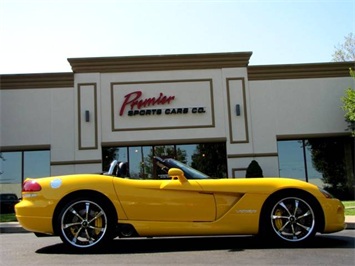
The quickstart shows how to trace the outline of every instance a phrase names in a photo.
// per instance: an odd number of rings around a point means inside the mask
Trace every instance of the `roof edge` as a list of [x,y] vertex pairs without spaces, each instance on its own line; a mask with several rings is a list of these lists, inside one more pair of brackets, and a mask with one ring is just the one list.
[[74,73],[90,73],[95,72],[99,73],[116,72],[128,72],[151,71],[169,70],[202,69],[222,68],[231,67],[247,67],[251,56],[253,52],[236,52],[234,53],[220,53],[198,54],[186,54],[164,55],[129,56],[119,57],[104,57],[82,58],[67,58],[70,64]]
[[47,73],[25,74],[10,74],[0,75],[0,90],[11,89],[36,88],[57,88],[70,87],[74,87],[74,74],[71,72],[64,72],[62,73]]
[[315,63],[295,64],[273,65],[248,66],[248,77],[249,81],[264,80],[289,79],[317,78],[340,77],[350,77],[349,68],[355,68],[355,61],[351,61],[347,62],[335,62]]

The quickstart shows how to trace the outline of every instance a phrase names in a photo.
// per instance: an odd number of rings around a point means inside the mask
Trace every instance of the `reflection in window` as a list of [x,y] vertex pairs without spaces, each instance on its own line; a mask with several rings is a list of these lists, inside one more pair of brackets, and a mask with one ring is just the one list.
[[36,178],[41,177],[50,176],[50,152],[48,151],[28,151],[24,152],[24,178],[30,177],[32,178]]
[[305,179],[304,172],[304,168],[302,151],[300,147],[299,141],[278,141],[278,148],[279,168],[280,176],[285,177],[291,177],[299,179]]
[[212,177],[219,178],[226,178],[227,176],[226,148],[226,145],[219,143],[197,144],[197,149],[195,153],[192,157],[192,162],[191,166],[196,169]]
[[[154,156],[156,156],[160,157],[164,159],[165,158],[175,158],[177,157],[175,148],[174,145],[163,145],[161,146],[154,146]],[[182,157],[180,156],[179,156],[178,157]]]
[[141,146],[137,147],[129,147],[129,165],[130,177],[133,178],[143,178],[144,174],[144,160],[143,147]]
[[305,147],[306,165],[306,170],[307,168],[306,175],[306,181],[316,185],[320,187],[324,187],[323,177],[321,172],[318,171],[315,167],[313,163],[312,149],[307,144],[307,142],[303,143],[307,146]]
[[130,163],[129,164],[129,174],[131,178],[143,178],[154,179],[159,177],[166,176],[165,172],[160,171],[153,162],[153,157],[156,156],[163,158],[174,158],[205,173],[210,176],[219,177],[226,177],[227,173],[226,158],[226,150],[225,143],[207,143],[205,144],[166,145],[146,146],[116,147],[103,147],[103,171],[106,172],[109,168],[110,163],[113,159]]
[[22,153],[20,152],[3,152],[1,153],[0,176],[0,184],[18,184],[22,182]]
[[279,168],[280,176],[293,178],[303,180],[317,185],[323,188],[322,175],[313,167],[311,151],[310,147],[306,147],[306,143],[305,140],[291,140],[287,141],[278,141]]
[[193,156],[196,154],[197,150],[197,145],[195,144],[191,144],[187,145],[176,145],[177,148],[180,152],[177,153],[184,155],[184,158],[180,161],[182,162],[190,166],[192,166],[191,165],[193,161]]
[[278,141],[278,146],[279,166],[280,176],[301,179],[327,189],[335,194],[353,193],[354,177],[353,179],[354,165],[354,153],[352,141],[351,137],[335,137],[333,138],[317,138],[297,140]]
[[102,154],[103,162],[103,172],[107,172],[109,170],[111,162],[114,160],[117,160],[121,162],[128,162],[128,151],[127,147],[111,147],[107,148],[103,148]]

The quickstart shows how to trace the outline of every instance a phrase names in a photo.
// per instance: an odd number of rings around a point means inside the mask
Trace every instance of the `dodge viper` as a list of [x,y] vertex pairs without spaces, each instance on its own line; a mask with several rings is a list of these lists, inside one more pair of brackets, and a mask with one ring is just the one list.
[[165,170],[166,174],[160,175],[153,179],[128,178],[126,163],[113,161],[108,172],[100,174],[80,174],[39,178],[27,178],[23,184],[21,201],[15,205],[16,216],[22,227],[38,236],[59,236],[64,244],[77,249],[92,249],[101,247],[117,237],[203,236],[214,235],[255,235],[292,245],[306,242],[313,238],[316,233],[331,233],[345,229],[344,205],[340,201],[315,185],[297,179],[274,177],[252,178],[212,178],[174,159],[155,157],[155,163],[160,170]]

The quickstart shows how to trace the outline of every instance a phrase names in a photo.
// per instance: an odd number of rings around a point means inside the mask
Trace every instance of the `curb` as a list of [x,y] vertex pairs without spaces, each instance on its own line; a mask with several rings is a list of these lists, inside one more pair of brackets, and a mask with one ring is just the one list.
[[[21,227],[18,222],[2,222],[4,223],[0,223],[0,234],[9,233],[33,233],[31,232],[30,232]],[[344,229],[355,229],[355,216],[347,216],[345,220],[346,224],[346,228]]]
[[345,220],[346,224],[346,229],[355,229],[355,216],[347,216]]
[[347,225],[346,229],[355,229],[355,224],[353,223],[346,223]]
[[21,227],[18,222],[2,222],[4,223],[0,223],[0,234],[7,233],[30,233],[30,232]]

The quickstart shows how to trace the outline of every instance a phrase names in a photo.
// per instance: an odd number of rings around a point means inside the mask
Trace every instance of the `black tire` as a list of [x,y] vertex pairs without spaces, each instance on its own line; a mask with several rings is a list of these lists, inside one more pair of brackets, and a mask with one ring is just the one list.
[[267,202],[265,207],[263,210],[260,222],[261,235],[267,240],[275,240],[280,243],[284,243],[293,245],[307,242],[313,238],[316,233],[317,224],[316,204],[311,197],[302,193],[292,193],[287,195],[283,194],[272,198]]
[[101,247],[107,243],[108,241],[113,239],[114,226],[114,220],[108,208],[105,207],[104,201],[96,199],[92,200],[87,197],[83,197],[72,200],[65,205],[58,215],[56,224],[59,235],[64,244],[79,249],[95,249]]

